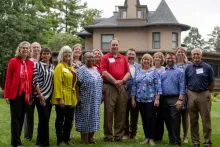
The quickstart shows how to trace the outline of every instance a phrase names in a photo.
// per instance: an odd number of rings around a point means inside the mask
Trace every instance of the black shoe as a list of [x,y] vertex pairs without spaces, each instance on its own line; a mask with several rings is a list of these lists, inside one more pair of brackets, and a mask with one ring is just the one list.
[[194,144],[193,147],[200,147],[200,144]]
[[104,138],[104,141],[107,142],[112,142],[113,140],[113,138],[106,138],[108,137]]
[[120,138],[114,138],[114,141],[118,142],[122,142],[122,138],[118,137]]

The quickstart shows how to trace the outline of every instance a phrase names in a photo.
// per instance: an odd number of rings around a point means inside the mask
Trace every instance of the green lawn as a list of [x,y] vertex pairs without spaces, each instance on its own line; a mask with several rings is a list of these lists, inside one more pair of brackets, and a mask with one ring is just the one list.
[[[143,146],[150,146],[148,145],[140,145],[140,142],[143,141],[144,136],[142,126],[140,118],[139,120],[137,138],[139,139],[135,140],[126,140],[120,143],[116,142],[113,142],[107,143],[103,141],[103,110],[101,113],[101,130],[95,134],[95,136],[97,140],[97,144],[93,145],[89,145],[89,146],[100,147],[120,147],[125,146],[130,147]],[[10,146],[10,112],[9,105],[7,105],[3,99],[0,99],[0,106],[1,110],[0,117],[0,147],[5,147]],[[220,145],[220,103],[213,103],[212,108],[212,131],[213,129],[212,135],[213,147],[219,147]],[[55,111],[54,106],[52,110],[52,115],[50,121],[50,142],[51,146],[56,146],[55,125],[54,127],[55,121]],[[29,146],[34,147],[36,142],[37,122],[37,114],[35,110],[35,118],[34,136],[32,142],[30,142],[24,141],[23,137],[23,133],[22,132],[22,137],[23,145],[25,146]],[[77,146],[80,147],[86,146],[79,143],[80,141],[80,134],[73,128],[71,133],[72,139],[71,141]],[[165,133],[164,138],[164,140],[160,142],[156,142],[156,146],[160,147],[169,146],[168,143],[167,133]],[[202,126],[201,128],[200,126],[201,142],[202,143],[203,143],[202,130]],[[189,144],[184,144],[182,145],[183,147],[192,146],[190,142]],[[189,135],[189,139],[190,141],[190,137]],[[201,122],[200,125],[201,126]]]

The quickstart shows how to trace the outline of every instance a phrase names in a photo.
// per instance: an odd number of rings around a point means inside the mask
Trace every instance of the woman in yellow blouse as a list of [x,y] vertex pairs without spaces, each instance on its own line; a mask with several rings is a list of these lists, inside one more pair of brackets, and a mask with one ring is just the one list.
[[54,72],[54,89],[52,99],[52,104],[55,104],[56,116],[55,126],[56,130],[57,140],[57,144],[58,146],[67,145],[73,145],[70,141],[70,135],[72,127],[74,108],[76,105],[78,100],[77,99],[77,87],[76,89],[77,77],[76,72],[71,64],[73,61],[72,51],[70,47],[69,46],[65,46],[61,48],[61,49],[58,56],[58,64],[55,69]]

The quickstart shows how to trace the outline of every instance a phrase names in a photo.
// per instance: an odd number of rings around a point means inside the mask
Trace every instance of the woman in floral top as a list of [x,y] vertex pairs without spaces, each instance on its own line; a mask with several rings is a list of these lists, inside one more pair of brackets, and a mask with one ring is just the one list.
[[[153,67],[153,59],[151,55],[149,54],[144,54],[141,60],[141,70],[136,72],[136,76],[134,79],[134,83],[132,89],[132,106],[136,108],[136,102],[137,102],[138,109],[139,108],[142,120],[145,137],[145,140],[141,144],[145,144],[149,143],[151,145],[155,145],[153,138],[154,138],[155,127],[154,127],[156,123],[156,109],[159,105],[159,98],[161,93],[162,95],[160,75],[159,75],[158,70]],[[136,96],[136,100],[135,99]]]

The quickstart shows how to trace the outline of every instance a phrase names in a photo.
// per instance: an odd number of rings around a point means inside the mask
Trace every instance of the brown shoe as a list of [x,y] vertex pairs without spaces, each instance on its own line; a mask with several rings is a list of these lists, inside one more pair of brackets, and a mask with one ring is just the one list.
[[88,133],[82,133],[81,131],[81,142],[80,143],[84,144],[88,144],[89,143],[88,138]]

